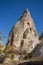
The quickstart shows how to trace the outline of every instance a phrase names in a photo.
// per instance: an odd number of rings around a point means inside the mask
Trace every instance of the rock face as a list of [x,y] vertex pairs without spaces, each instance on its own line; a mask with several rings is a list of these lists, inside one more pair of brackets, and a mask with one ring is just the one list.
[[43,42],[43,32],[42,32],[39,38],[40,41]]
[[13,47],[17,50],[27,51],[26,52],[28,53],[32,51],[35,46],[39,43],[38,36],[34,23],[29,11],[27,10],[29,9],[26,9],[21,17],[17,23],[17,24],[14,25],[9,34],[8,39],[7,45],[15,46]]
[[43,58],[43,43],[40,43],[39,45],[38,43],[33,51],[34,53],[32,57],[35,58]]

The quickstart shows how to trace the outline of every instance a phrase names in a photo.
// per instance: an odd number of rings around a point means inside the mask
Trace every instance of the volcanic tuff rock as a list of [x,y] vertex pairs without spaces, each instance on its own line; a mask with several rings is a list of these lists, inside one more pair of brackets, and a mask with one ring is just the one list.
[[14,25],[9,34],[8,39],[7,45],[9,45],[14,46],[15,50],[19,50],[26,51],[28,53],[32,51],[35,46],[39,43],[38,36],[34,23],[34,22],[31,16],[29,11],[27,10],[29,9],[26,9],[21,17],[18,22]]
[[43,32],[42,32],[39,38],[40,41],[43,42]]
[[39,44],[37,44],[33,51],[33,56],[31,57],[36,58],[43,58],[43,43],[42,42]]

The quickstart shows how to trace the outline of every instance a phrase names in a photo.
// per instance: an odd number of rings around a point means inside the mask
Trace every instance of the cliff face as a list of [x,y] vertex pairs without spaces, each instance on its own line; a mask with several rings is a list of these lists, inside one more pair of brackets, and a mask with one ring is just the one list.
[[9,45],[14,46],[15,50],[17,50],[21,49],[23,52],[23,50],[27,52],[28,53],[32,51],[35,46],[39,43],[38,36],[34,23],[29,11],[27,10],[29,9],[26,9],[21,17],[17,23],[17,25],[16,23],[14,27],[13,25],[13,27],[10,33],[9,33],[7,45]]
[[33,51],[33,56],[31,57],[36,58],[43,58],[43,43],[39,43],[41,44],[37,44]]

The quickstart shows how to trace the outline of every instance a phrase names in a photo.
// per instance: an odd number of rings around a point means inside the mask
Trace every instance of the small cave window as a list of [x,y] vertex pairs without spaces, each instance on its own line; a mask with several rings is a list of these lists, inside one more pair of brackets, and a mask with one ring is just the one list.
[[26,24],[30,25],[29,22]]
[[32,30],[31,27],[30,30]]
[[23,37],[24,40],[26,38],[26,34],[24,32]]
[[24,31],[23,35],[23,39],[25,39],[26,38],[28,33],[29,33],[29,29],[28,28]]
[[24,40],[21,40],[21,44],[20,46],[22,49],[24,42]]

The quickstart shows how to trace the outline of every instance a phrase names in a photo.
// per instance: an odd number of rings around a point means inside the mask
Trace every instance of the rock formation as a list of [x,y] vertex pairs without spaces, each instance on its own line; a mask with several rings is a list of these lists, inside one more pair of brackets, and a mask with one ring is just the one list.
[[33,51],[33,56],[31,57],[36,58],[43,58],[43,43],[40,43],[39,45],[38,43]]
[[42,32],[39,38],[40,41],[43,42],[43,32]]
[[39,43],[38,36],[34,23],[34,22],[31,16],[29,11],[27,10],[29,9],[26,9],[21,17],[18,22],[14,25],[9,34],[8,39],[7,45],[9,45],[14,46],[15,50],[19,50],[26,51],[28,53],[30,53],[37,44]]

